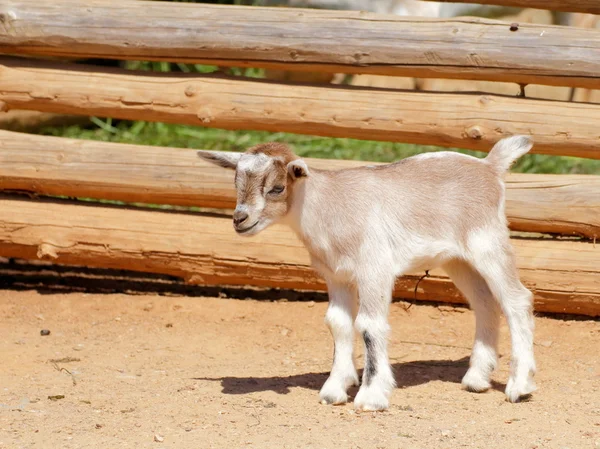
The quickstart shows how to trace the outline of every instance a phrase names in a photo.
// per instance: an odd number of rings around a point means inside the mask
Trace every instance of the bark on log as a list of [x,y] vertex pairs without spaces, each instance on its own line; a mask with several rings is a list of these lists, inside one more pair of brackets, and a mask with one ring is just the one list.
[[[85,57],[210,63],[220,66],[262,67],[271,69],[373,74],[422,77],[472,79],[593,88],[600,88],[600,33],[590,30],[542,25],[522,24],[514,31],[508,23],[474,18],[458,18],[443,20],[379,15],[355,11],[336,11],[181,4],[168,4],[125,1],[120,2],[92,0],[77,3],[70,0],[33,1],[27,0],[5,0],[0,7],[5,32],[0,34],[0,52],[7,54],[38,55],[77,58]],[[581,3],[589,6],[590,0]]]
[[[228,209],[234,208],[236,199],[233,184],[233,172],[209,164],[198,158],[193,150],[109,143],[33,135],[0,131],[0,189],[72,197],[116,200],[131,203],[135,202]],[[519,231],[579,235],[591,238],[600,237],[600,177],[581,175],[546,175],[508,174],[507,181],[506,212],[512,229]],[[361,166],[368,163],[359,161],[307,159],[309,166],[324,169],[338,169]]]
[[548,101],[478,94],[426,93],[334,86],[330,87],[277,83],[253,79],[228,78],[214,75],[189,75],[134,73],[121,70],[0,57],[0,104],[5,109],[29,109],[51,112],[179,123],[227,129],[249,129],[375,140],[396,141],[489,151],[500,137],[518,133],[532,135],[535,141],[533,152],[593,158],[600,158],[600,105]]
[[[253,238],[244,239],[233,232],[229,218],[87,205],[62,204],[45,201],[27,201],[2,197],[0,201],[0,256],[30,259],[43,259],[62,264],[134,270],[179,276],[191,283],[211,285],[248,285],[324,291],[324,281],[310,269],[308,254],[290,230],[276,226]],[[600,248],[588,243],[565,241],[514,239],[522,281],[534,291],[536,311],[600,315]],[[462,302],[461,296],[440,270],[432,270],[431,276],[419,284],[418,299],[441,301]],[[413,298],[416,282],[422,273],[412,273],[398,280],[395,291],[396,297]]]
[[[600,0],[477,0],[477,4],[494,5],[525,8],[544,9],[554,11],[574,12],[594,14],[600,14]],[[437,0],[435,1],[448,2],[471,3],[471,0]]]

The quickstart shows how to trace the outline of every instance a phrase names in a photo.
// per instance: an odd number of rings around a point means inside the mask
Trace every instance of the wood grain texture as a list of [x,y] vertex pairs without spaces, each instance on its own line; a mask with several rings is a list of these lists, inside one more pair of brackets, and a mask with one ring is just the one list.
[[[167,274],[181,277],[191,283],[210,285],[247,285],[312,290],[325,290],[324,282],[309,266],[308,253],[290,230],[276,226],[255,237],[246,239],[235,235],[229,218],[202,216],[187,214],[68,204],[0,198],[0,256],[30,259],[43,259],[62,264],[124,269]],[[575,313],[596,316],[600,314],[600,248],[588,243],[545,240],[514,240],[522,281],[535,293],[535,306],[538,311]],[[463,301],[456,289],[440,270],[432,270],[430,278],[423,280],[419,286],[418,299],[458,302]],[[412,273],[398,280],[395,291],[396,297],[412,298],[417,279],[423,273]]]
[[91,0],[84,2],[69,0],[4,0],[0,8],[3,19],[0,25],[0,52],[7,54],[55,56],[73,58],[93,57],[141,60],[159,60],[208,63],[216,65],[324,72],[364,73],[418,77],[473,79],[594,88],[600,88],[600,31],[543,25],[521,24],[517,31],[511,31],[509,23],[473,18],[433,19],[401,17],[360,12],[181,4],[155,2]]
[[363,139],[427,144],[487,151],[501,138],[513,134],[531,134],[536,142],[532,152],[593,158],[600,158],[600,105],[559,102],[477,94],[431,93],[334,86],[330,87],[279,83],[253,79],[229,78],[213,75],[187,75],[139,73],[85,66],[0,57],[0,104],[5,109],[26,109],[50,112],[178,123],[228,129],[249,129]]
[[[554,11],[574,12],[594,14],[600,14],[600,0],[480,0],[476,0],[479,4],[529,8],[553,10]],[[471,3],[471,0],[437,0],[435,1],[448,2]]]
[[[234,209],[236,200],[233,182],[233,172],[209,164],[198,158],[193,150],[109,143],[32,135],[5,131],[0,131],[0,189],[22,191],[41,194],[116,200],[132,203],[136,202],[212,208]],[[506,212],[512,229],[519,231],[579,235],[591,238],[600,237],[600,177],[580,175],[546,175],[508,174],[507,181]],[[361,166],[368,162],[336,160],[307,159],[309,166],[322,169],[340,169]]]

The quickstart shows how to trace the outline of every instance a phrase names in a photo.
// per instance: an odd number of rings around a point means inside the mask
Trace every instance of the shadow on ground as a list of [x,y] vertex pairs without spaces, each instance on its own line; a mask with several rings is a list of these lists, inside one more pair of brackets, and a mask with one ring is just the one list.
[[[321,373],[308,373],[291,376],[257,377],[232,377],[210,378],[203,377],[193,378],[195,380],[222,382],[222,393],[233,395],[247,394],[257,392],[272,391],[279,394],[288,394],[294,387],[319,390],[328,377],[328,372]],[[391,364],[396,378],[397,388],[406,388],[425,384],[434,381],[439,381],[459,384],[469,365],[469,356],[456,360],[432,360],[404,362]],[[494,382],[493,388],[500,391],[504,391],[504,385]],[[355,395],[357,388],[350,391],[351,396]]]

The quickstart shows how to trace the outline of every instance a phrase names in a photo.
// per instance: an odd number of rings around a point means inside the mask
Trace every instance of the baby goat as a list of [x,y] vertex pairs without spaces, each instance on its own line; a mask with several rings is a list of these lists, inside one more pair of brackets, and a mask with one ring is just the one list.
[[199,151],[201,158],[226,168],[234,169],[238,203],[232,218],[235,230],[239,235],[254,235],[276,222],[287,223],[308,248],[313,265],[327,281],[330,302],[325,318],[334,339],[335,348],[331,373],[320,392],[321,403],[338,404],[348,401],[347,388],[359,384],[353,358],[354,325],[364,340],[365,362],[361,386],[354,400],[355,408],[363,410],[386,410],[395,381],[387,356],[388,313],[395,278],[407,272],[442,267],[469,302],[476,316],[476,333],[469,368],[461,383],[468,391],[481,392],[490,388],[490,375],[497,363],[496,351],[500,309],[507,316],[512,346],[511,373],[505,392],[509,401],[515,402],[534,391],[534,375],[532,294],[520,283],[504,211],[504,174],[515,160],[530,150],[532,143],[527,136],[513,136],[499,141],[484,160],[453,152],[424,153],[391,164],[332,171],[311,169],[284,144],[276,143],[259,144],[242,153]]

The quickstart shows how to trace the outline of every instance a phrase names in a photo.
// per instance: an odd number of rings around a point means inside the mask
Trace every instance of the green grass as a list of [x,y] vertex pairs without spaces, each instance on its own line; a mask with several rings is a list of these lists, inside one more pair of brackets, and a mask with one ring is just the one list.
[[[299,155],[305,157],[390,162],[427,151],[448,150],[440,147],[339,138],[328,138],[286,133],[274,133],[255,131],[232,131],[181,125],[173,125],[161,123],[121,121],[114,125],[111,120],[94,119],[94,126],[86,128],[75,126],[43,129],[40,133],[48,135],[112,142],[229,151],[242,151],[255,144],[267,141],[278,141],[290,144]],[[600,174],[600,161],[576,158],[529,154],[520,159],[513,168],[514,172],[533,173],[555,173]],[[482,158],[486,153],[463,150],[455,150]]]

